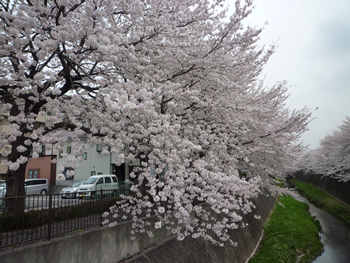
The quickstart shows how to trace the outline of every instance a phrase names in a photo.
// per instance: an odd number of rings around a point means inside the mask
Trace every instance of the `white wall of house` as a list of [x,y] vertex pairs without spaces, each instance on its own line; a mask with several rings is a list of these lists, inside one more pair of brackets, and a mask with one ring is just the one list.
[[[101,153],[96,145],[88,145],[87,149],[82,155],[82,161],[79,162],[79,166],[74,170],[74,176],[73,180],[68,178],[64,181],[57,181],[55,185],[63,185],[61,186],[69,185],[72,181],[85,180],[92,175],[97,174],[108,174],[112,173],[111,168],[111,164],[115,164],[116,158],[116,154],[108,154],[106,155]],[[69,153],[69,147],[72,147],[72,144],[68,143],[64,146],[63,151],[59,154],[57,160],[57,169],[59,168],[62,163],[67,169],[73,166],[71,162],[70,163],[64,155]],[[61,173],[57,170],[57,174]]]
[[[114,174],[114,171],[112,171],[112,165],[115,165],[118,157],[116,154],[102,154],[100,145],[88,145],[87,149],[82,155],[82,160],[79,165],[74,171],[74,178],[72,179],[67,178],[65,181],[56,181],[56,185],[61,186],[65,186],[70,185],[73,181],[84,180],[95,174]],[[60,173],[58,170],[62,163],[66,168],[71,168],[73,165],[69,162],[65,156],[65,154],[69,154],[69,148],[70,146],[72,151],[72,143],[67,142],[62,152],[57,157],[57,169],[56,174]],[[140,165],[140,160],[136,160],[132,165],[136,166]],[[82,145],[84,142],[81,142]]]

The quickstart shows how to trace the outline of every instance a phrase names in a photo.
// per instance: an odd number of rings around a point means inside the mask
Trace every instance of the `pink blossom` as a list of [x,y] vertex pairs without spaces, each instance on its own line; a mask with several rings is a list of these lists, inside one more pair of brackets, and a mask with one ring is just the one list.
[[[0,96],[9,130],[0,134],[1,157],[9,158],[5,162],[9,169],[14,171],[29,158],[30,149],[36,158],[43,145],[53,145],[53,152],[65,149],[61,157],[57,159],[57,181],[65,180],[63,173],[68,167],[74,168],[65,175],[77,177],[84,161],[81,156],[91,146],[104,145],[98,155],[116,166],[125,165],[133,166],[131,191],[133,195],[123,195],[117,209],[110,209],[111,216],[105,218],[104,224],[115,225],[119,208],[124,212],[122,219],[132,218],[133,234],[146,232],[147,225],[139,215],[144,213],[158,217],[155,227],[169,226],[180,241],[189,236],[202,237],[218,246],[230,240],[226,232],[231,228],[244,225],[238,224],[242,219],[237,213],[252,213],[255,206],[250,200],[259,194],[262,186],[273,190],[271,176],[284,177],[287,171],[295,168],[298,157],[304,148],[298,142],[298,138],[307,128],[311,115],[307,109],[297,110],[287,108],[288,90],[285,81],[266,88],[260,76],[275,47],[259,47],[258,41],[261,30],[245,27],[244,21],[253,9],[253,1],[237,1],[230,17],[222,10],[221,1],[147,1],[147,8],[142,7],[139,0],[121,1],[116,0],[98,1],[59,0],[57,4],[68,7],[65,13],[54,5],[35,0],[34,8],[23,1],[10,1],[12,13],[2,10],[4,22],[0,26],[1,55],[0,59],[1,87],[7,88]],[[211,213],[192,205],[199,201],[207,202],[211,209]],[[199,222],[212,222],[212,224],[199,226]],[[70,153],[65,150],[68,145],[72,147]]]
[[165,208],[163,207],[159,207],[158,210],[159,213],[162,214],[165,212]]
[[20,152],[24,152],[28,149],[27,148],[21,145],[17,147],[17,151]]
[[162,227],[162,223],[159,221],[155,223],[155,229],[158,229]]

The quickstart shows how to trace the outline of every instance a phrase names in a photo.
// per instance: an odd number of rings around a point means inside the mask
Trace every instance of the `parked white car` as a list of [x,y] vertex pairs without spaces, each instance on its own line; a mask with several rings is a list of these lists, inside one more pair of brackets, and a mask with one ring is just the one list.
[[80,181],[77,181],[73,183],[68,187],[63,188],[60,192],[62,199],[69,198],[76,198],[77,192],[79,188],[84,182],[84,180]]
[[[48,180],[46,179],[28,179],[26,180],[25,181],[25,194],[28,195],[37,195],[35,194],[46,195],[49,191],[49,187]],[[0,183],[0,198],[1,198],[5,197],[6,193],[6,183]]]
[[49,191],[49,186],[48,181],[49,180],[40,178],[41,179],[29,179],[25,180],[25,191],[26,195],[33,195],[37,194],[46,195]]
[[78,198],[82,198],[86,197],[95,198],[96,195],[100,195],[101,194],[101,190],[106,192],[107,194],[116,195],[119,189],[118,178],[114,175],[95,175],[90,177],[78,188],[77,195]]

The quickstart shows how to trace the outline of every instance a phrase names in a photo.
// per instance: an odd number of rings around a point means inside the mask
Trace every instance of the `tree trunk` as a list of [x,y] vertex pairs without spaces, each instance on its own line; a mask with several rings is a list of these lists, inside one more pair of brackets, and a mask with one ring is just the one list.
[[[24,212],[25,204],[25,189],[24,185],[25,177],[26,163],[20,165],[18,169],[15,171],[8,169],[6,181],[6,197],[7,197],[5,205],[5,213],[8,215],[15,215]],[[12,162],[16,162],[21,155],[29,158],[30,153],[31,151],[31,147],[28,147],[26,151],[21,153],[17,152],[17,146],[23,145],[24,138],[18,137],[16,142],[12,143],[12,153],[8,156],[8,160]]]
[[7,186],[6,197],[9,197],[6,199],[5,208],[5,213],[8,215],[14,215],[25,212],[24,211],[25,205],[24,201],[25,191],[24,187],[25,173],[26,164],[24,164],[20,166],[20,168],[16,171],[14,171],[8,170],[7,176],[7,180],[6,184]]

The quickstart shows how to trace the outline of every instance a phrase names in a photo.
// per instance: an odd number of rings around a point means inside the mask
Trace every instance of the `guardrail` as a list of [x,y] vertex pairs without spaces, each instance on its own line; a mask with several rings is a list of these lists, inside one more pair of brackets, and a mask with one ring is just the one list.
[[[10,198],[0,198],[0,249],[32,242],[38,240],[49,240],[55,237],[68,233],[102,225],[102,215],[104,211],[108,211],[111,206],[119,199],[121,194],[129,195],[131,190],[120,188],[117,192],[115,191],[100,190],[99,194],[93,199],[63,199],[61,194],[55,194],[32,196],[26,196]],[[24,211],[15,215],[7,214],[6,203],[13,203],[11,199],[17,199],[16,202],[24,202]],[[118,219],[119,222],[130,220],[130,215],[124,214],[120,211],[121,215]]]

